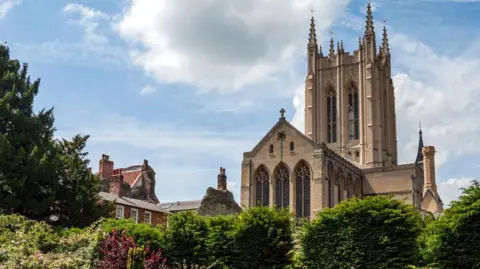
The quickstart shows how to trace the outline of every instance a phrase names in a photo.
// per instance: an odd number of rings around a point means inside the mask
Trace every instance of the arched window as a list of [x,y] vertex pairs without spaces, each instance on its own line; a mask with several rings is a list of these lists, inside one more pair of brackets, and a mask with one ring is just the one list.
[[336,94],[334,90],[330,89],[328,93],[327,100],[327,141],[328,143],[332,143],[336,142]]
[[339,169],[335,178],[333,186],[334,206],[335,206],[341,202],[341,196],[342,192],[341,183],[343,179],[342,178],[342,173],[341,169]]
[[350,140],[354,140],[359,139],[359,112],[358,91],[357,89],[353,84],[349,90],[348,97],[348,111],[349,133],[349,138]]
[[310,218],[310,180],[311,176],[309,167],[307,163],[302,160],[296,167],[294,173],[296,177],[296,216],[299,217]]
[[345,181],[344,192],[344,196],[343,196],[345,200],[351,198],[351,190],[352,178],[351,174],[348,174],[346,179]]
[[332,163],[330,162],[328,162],[327,168],[328,186],[328,204],[329,208],[332,208],[334,205],[333,197],[332,194],[333,186],[332,182],[334,181],[334,168]]
[[256,205],[259,206],[269,206],[269,175],[268,171],[265,166],[261,165],[257,170],[256,175]]
[[294,142],[292,142],[294,141],[290,142],[290,151],[294,151],[295,145],[294,147]]
[[274,153],[274,146],[272,143],[269,148],[269,153],[272,154]]
[[276,170],[275,171],[275,181],[276,185],[275,202],[277,208],[287,207],[288,209],[289,205],[289,181],[290,177],[288,168],[287,167],[284,163],[280,163]]

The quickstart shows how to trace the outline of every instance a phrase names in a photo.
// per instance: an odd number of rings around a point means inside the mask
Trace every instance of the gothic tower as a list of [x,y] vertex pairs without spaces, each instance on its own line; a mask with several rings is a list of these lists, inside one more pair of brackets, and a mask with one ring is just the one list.
[[331,149],[352,162],[361,168],[368,168],[397,165],[397,150],[394,88],[392,83],[391,74],[390,54],[386,28],[383,29],[383,36],[382,45],[377,48],[371,7],[368,3],[364,37],[359,39],[358,49],[351,54],[344,51],[343,41],[337,43],[336,50],[333,37],[330,41],[328,55],[323,55],[322,48],[317,45],[314,17],[311,20],[308,46],[307,63],[307,72],[305,92],[305,134],[316,143],[324,142]]

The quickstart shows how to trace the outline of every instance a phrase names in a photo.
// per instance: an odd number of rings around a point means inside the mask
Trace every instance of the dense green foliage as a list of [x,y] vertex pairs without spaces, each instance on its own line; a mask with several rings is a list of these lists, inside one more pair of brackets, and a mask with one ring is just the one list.
[[64,140],[58,141],[54,139],[54,122],[53,109],[42,110],[36,114],[33,110],[34,100],[39,91],[40,79],[36,80],[32,83],[28,73],[28,66],[10,58],[9,49],[0,44],[0,200],[0,213],[7,214],[19,214],[29,218],[48,222],[60,226],[86,227],[102,216],[107,216],[111,209],[108,203],[101,205],[97,204],[100,187],[98,180],[87,170],[88,162],[84,148],[89,136],[76,135],[71,141]]
[[421,237],[420,242],[423,247],[422,254],[428,264],[444,269],[469,268],[476,269],[480,268],[480,183],[476,181],[471,186],[465,189],[459,199],[451,203],[450,208],[446,209],[443,214],[438,220],[430,222]]
[[385,197],[376,197],[360,199],[353,199],[343,202],[332,209],[328,209],[320,212],[315,220],[305,226],[305,231],[302,237],[302,250],[307,268],[347,268],[354,267],[358,269],[365,268],[404,268],[409,265],[415,265],[418,251],[416,240],[421,228],[421,217],[412,207],[400,201]]

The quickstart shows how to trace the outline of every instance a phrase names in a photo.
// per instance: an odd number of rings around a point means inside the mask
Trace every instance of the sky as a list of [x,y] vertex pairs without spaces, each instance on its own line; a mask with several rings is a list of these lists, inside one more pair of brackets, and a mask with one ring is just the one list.
[[[343,40],[346,52],[357,49],[359,36],[364,35],[366,0],[146,0],[90,0],[76,1],[0,0],[0,41],[8,43],[12,57],[28,63],[32,78],[41,78],[40,92],[35,101],[36,109],[54,107],[58,137],[70,137],[78,133],[91,135],[87,148],[93,170],[98,172],[98,162],[102,154],[109,154],[116,168],[139,164],[146,158],[156,172],[156,192],[161,202],[202,199],[207,187],[215,185],[219,166],[225,167],[229,186],[238,202],[240,190],[240,170],[243,152],[251,150],[277,121],[281,107],[286,109],[286,118],[303,131],[303,96],[306,67],[305,56],[312,8],[316,21],[318,42],[326,47],[332,29],[335,40]],[[373,0],[372,4],[378,43],[381,29],[387,26],[392,58],[392,70],[395,89],[399,158],[401,163],[412,163],[416,156],[420,120],[426,144],[436,146],[437,182],[440,194],[445,204],[458,197],[459,189],[478,177],[480,165],[480,104],[480,8],[480,0]]]

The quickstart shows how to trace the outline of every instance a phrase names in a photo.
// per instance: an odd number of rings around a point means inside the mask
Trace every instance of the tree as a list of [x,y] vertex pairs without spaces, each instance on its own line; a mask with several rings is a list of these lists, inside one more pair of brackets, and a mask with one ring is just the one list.
[[446,209],[438,220],[430,222],[422,236],[422,253],[424,258],[431,265],[446,269],[465,268],[480,269],[480,258],[478,254],[480,251],[480,183],[477,181],[473,181],[471,186],[463,190],[462,195],[450,204],[450,208]]
[[39,90],[40,78],[32,83],[28,74],[28,64],[21,65],[18,60],[10,59],[9,48],[0,44],[0,213],[17,213],[33,219],[48,220],[51,215],[51,208],[55,201],[55,196],[58,185],[56,174],[58,163],[53,137],[55,130],[53,126],[54,122],[53,109],[43,110],[37,113],[33,113],[33,101]]
[[58,156],[60,160],[60,164],[57,173],[59,185],[56,193],[55,212],[56,220],[54,224],[64,226],[85,227],[90,225],[101,217],[106,217],[112,212],[113,208],[108,202],[99,203],[100,182],[98,177],[94,176],[88,169],[89,160],[85,157],[89,154],[84,151],[89,135],[84,136],[77,134],[71,141],[64,139],[57,142],[57,146],[59,150]]
[[307,268],[349,268],[354,267],[359,269],[364,268],[405,268],[409,265],[414,265],[418,256],[417,237],[421,230],[421,218],[419,214],[413,207],[402,202],[388,197],[376,196],[362,199],[351,199],[340,204],[334,208],[321,211],[313,222],[306,224],[301,240],[302,250]]
[[100,205],[98,194],[100,188],[99,181],[87,170],[88,162],[86,158],[87,153],[83,151],[89,136],[76,135],[71,141],[64,140],[58,141],[54,139],[54,121],[53,108],[35,113],[33,109],[34,99],[39,92],[40,78],[32,83],[28,74],[28,64],[21,65],[18,60],[10,59],[9,48],[0,44],[0,213],[15,213],[34,219],[60,225],[85,227],[92,223],[101,216],[106,216],[111,209],[108,204]]

